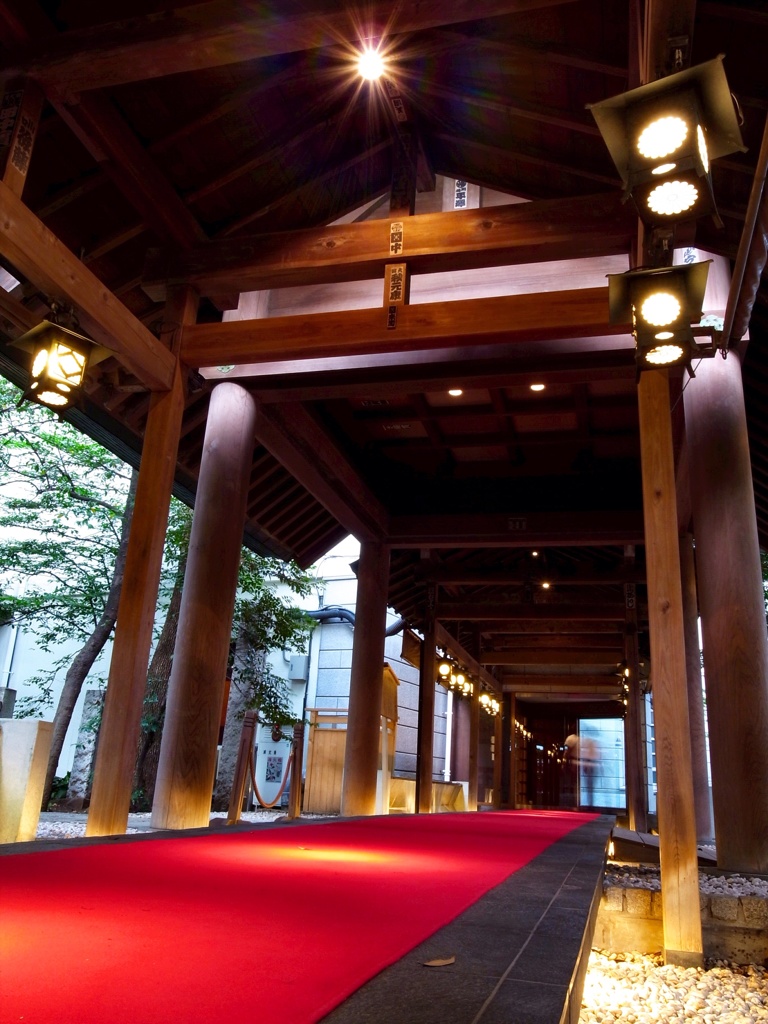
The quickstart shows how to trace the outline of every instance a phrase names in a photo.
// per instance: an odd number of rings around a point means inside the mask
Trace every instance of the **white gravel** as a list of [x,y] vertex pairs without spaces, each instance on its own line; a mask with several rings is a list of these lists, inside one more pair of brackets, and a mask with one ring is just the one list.
[[[768,898],[768,879],[737,874],[719,875],[699,869],[699,886],[701,894],[712,895],[753,896]],[[606,871],[604,887],[615,886],[626,888],[643,888],[660,891],[661,887],[659,867],[616,864],[608,864]]]
[[[724,961],[711,961],[704,969],[684,968],[664,964],[660,955],[632,953],[610,953],[596,949],[591,952],[578,1024],[757,1024],[768,1023],[768,973],[764,966],[731,964]],[[768,880],[737,875],[720,876],[701,871],[700,888],[703,893],[768,897]],[[659,868],[612,864],[607,867],[605,885],[660,889]],[[36,839],[71,839],[85,835],[85,814],[63,818],[41,817]],[[241,820],[255,823],[272,821],[286,814],[284,810],[261,811],[243,813]],[[128,833],[149,831],[149,815],[131,815]]]
[[764,967],[754,965],[740,966],[716,960],[708,969],[686,968],[663,964],[660,956],[652,955],[608,953],[593,949],[590,956],[579,1020],[580,1024],[755,1024],[768,1021],[768,976]]

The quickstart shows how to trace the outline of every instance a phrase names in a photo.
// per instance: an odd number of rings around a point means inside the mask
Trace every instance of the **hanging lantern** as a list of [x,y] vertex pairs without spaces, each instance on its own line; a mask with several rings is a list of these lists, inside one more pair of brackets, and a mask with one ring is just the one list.
[[717,349],[711,338],[708,345],[697,344],[691,324],[700,322],[710,260],[706,262],[632,271],[621,274],[609,275],[609,317],[611,323],[631,323],[636,343],[636,360],[639,370],[650,369],[675,365],[687,365],[692,375],[691,361],[695,358],[714,355]]
[[[29,384],[22,397],[22,401],[27,400],[43,405],[60,413],[74,405],[79,398],[89,360],[96,346],[92,340],[72,329],[77,323],[73,314],[63,314],[54,306],[51,318],[43,321],[12,344],[32,352]],[[58,320],[66,318],[72,326],[66,326]]]
[[711,161],[737,151],[745,152],[733,102],[720,57],[589,106],[626,189],[632,196],[641,219],[649,226],[657,227],[716,213],[711,177]]

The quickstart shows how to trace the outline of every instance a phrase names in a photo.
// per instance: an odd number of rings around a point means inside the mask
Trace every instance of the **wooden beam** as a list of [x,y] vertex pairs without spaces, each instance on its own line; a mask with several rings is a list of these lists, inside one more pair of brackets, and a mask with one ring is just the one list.
[[396,329],[389,329],[386,312],[378,308],[185,326],[182,343],[182,360],[193,368],[232,364],[295,360],[438,348],[453,344],[502,344],[624,334],[626,326],[607,324],[608,288],[600,288],[407,305],[399,310]]
[[626,80],[627,76],[626,66],[606,63],[579,56],[576,52],[556,51],[542,45],[534,44],[528,38],[518,42],[505,33],[503,40],[473,35],[460,29],[439,31],[441,37],[453,45],[449,48],[462,52],[471,49],[489,54],[493,53],[515,64],[528,63],[539,66],[543,63],[558,65],[600,75],[614,77]]
[[538,513],[514,515],[497,514],[485,515],[410,515],[392,516],[390,523],[389,538],[393,547],[418,548],[428,546],[433,548],[458,547],[474,548],[494,546],[511,548],[537,546],[619,546],[642,543],[644,535],[640,511],[602,513]]
[[[580,120],[554,109],[531,105],[522,105],[500,96],[494,97],[487,96],[484,91],[473,92],[441,86],[427,76],[422,76],[418,81],[418,88],[429,94],[446,100],[452,105],[469,105],[501,114],[507,119],[521,118],[549,126],[596,138],[600,138],[600,132],[596,125],[585,117]],[[416,78],[412,84],[416,87]]]
[[483,651],[480,657],[481,662],[486,665],[509,666],[538,665],[550,666],[567,665],[599,665],[604,664],[610,667],[614,667],[623,654],[620,639],[614,649],[577,650],[557,649],[550,650],[532,649],[509,650],[501,652]]
[[[553,171],[560,175],[606,185],[615,190],[621,188],[621,180],[617,172],[611,176],[571,163],[545,158],[522,147],[513,147],[505,148],[493,145],[486,141],[480,141],[442,131],[433,133],[432,139],[448,145],[453,167],[457,163],[470,163],[470,152],[474,151],[480,159],[480,165],[485,168],[484,173],[489,174],[492,167],[496,183],[485,181],[481,182],[504,191],[510,191],[497,182],[504,180],[504,168],[510,165],[527,164]],[[438,170],[447,176],[455,176],[455,172],[447,167],[448,156],[443,156],[443,166]]]
[[[496,586],[507,585],[522,585],[530,581],[531,577],[530,571],[483,568],[479,569],[465,568],[458,566],[444,565],[425,568],[423,579],[443,585]],[[558,587],[592,585],[598,586],[623,584],[628,581],[645,582],[645,570],[634,569],[628,574],[619,569],[612,573],[601,573],[593,571],[580,570],[572,575],[558,576],[557,572],[549,572],[542,566],[539,574],[540,578],[545,578]]]
[[204,241],[207,236],[189,209],[139,141],[118,110],[105,95],[92,94],[79,98],[76,103],[69,103],[54,95],[49,98],[59,114],[138,212],[151,230],[168,240],[182,246],[192,245]]
[[[71,93],[243,62],[265,57],[338,44],[340,39],[358,39],[359,29],[347,10],[335,3],[318,0],[306,5],[289,5],[272,14],[234,0],[211,1],[63,33],[59,38],[16,55],[7,73],[23,71]],[[445,24],[452,24],[562,4],[573,0],[455,0],[449,6],[436,0],[425,0],[417,5],[400,5],[393,16],[391,4],[380,1],[366,6],[366,25],[373,37],[386,29],[388,38],[397,33],[410,33]]]
[[546,693],[576,694],[583,697],[586,692],[602,694],[607,698],[618,695],[618,687],[603,676],[595,675],[544,676],[538,677],[517,677],[505,674],[502,680],[503,692],[512,692],[517,694]]
[[444,601],[437,601],[436,616],[440,621],[483,621],[487,622],[556,620],[560,618],[605,621],[624,621],[624,602],[584,605],[548,604],[530,604],[497,602],[487,603],[476,601]]
[[176,359],[70,250],[20,201],[6,185],[0,183],[0,252],[18,271],[51,299],[64,299],[74,305],[82,327],[96,342],[110,349],[124,366],[128,369],[150,390],[169,390],[174,378]]
[[367,485],[305,408],[295,403],[287,403],[279,406],[260,406],[256,429],[256,437],[305,488],[351,533],[361,540],[380,540],[386,538],[388,517],[385,509],[370,491]]
[[[413,273],[431,273],[629,253],[637,218],[617,193],[534,202],[412,216],[404,227],[403,250],[397,258],[407,261]],[[230,290],[243,291],[381,278],[385,264],[391,260],[388,219],[216,240],[183,250],[169,249],[149,250],[142,286],[154,301],[161,301],[168,282],[189,281],[204,294]]]

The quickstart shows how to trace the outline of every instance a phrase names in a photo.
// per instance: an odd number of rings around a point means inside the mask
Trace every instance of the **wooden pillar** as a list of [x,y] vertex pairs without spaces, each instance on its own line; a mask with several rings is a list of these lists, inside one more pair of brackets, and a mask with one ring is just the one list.
[[[178,445],[186,395],[185,373],[178,361],[171,390],[152,395],[145,431],[132,521],[94,771],[94,781],[85,835],[94,836],[124,833],[127,825],[136,761],[137,749],[170,502],[176,466]],[[170,290],[165,310],[165,320],[176,327],[196,320],[198,294],[189,287]]]
[[430,587],[428,595],[429,608],[427,609],[426,624],[421,652],[418,707],[417,756],[416,783],[416,813],[430,813],[432,805],[435,687],[436,671],[434,614],[435,600],[435,587]]
[[643,696],[640,684],[637,624],[636,589],[634,583],[625,583],[625,612],[624,657],[629,673],[627,680],[629,689],[625,720],[626,793],[629,828],[641,832],[647,832],[647,794],[644,749],[645,738],[644,733],[645,717],[643,713]]
[[469,706],[469,777],[467,810],[477,810],[478,798],[479,770],[479,748],[480,712],[479,695],[475,693],[467,698]]
[[[478,798],[479,774],[480,708],[479,699],[480,694],[479,683],[475,682],[474,692],[467,698],[469,706],[469,765],[468,810],[477,811]],[[481,640],[479,632],[476,627],[473,632],[472,643],[469,653],[478,661],[481,653]]]
[[504,752],[507,776],[507,805],[514,810],[517,805],[517,788],[518,784],[517,765],[517,754],[518,732],[516,725],[516,693],[510,693],[505,699],[505,711],[508,721]]
[[686,533],[681,535],[679,543],[682,587],[690,736],[697,836],[699,842],[712,841],[713,831],[707,765],[707,745],[698,626],[698,605],[693,537]]
[[493,779],[493,809],[500,809],[502,802],[503,763],[504,713],[505,715],[503,694],[499,695],[500,710],[494,718]]
[[247,491],[253,453],[257,403],[245,389],[229,381],[217,385],[211,394],[171,676],[151,821],[153,827],[181,829],[207,826],[209,822],[217,746],[246,509]]
[[657,803],[659,830],[664,944],[666,961],[691,967],[703,963],[696,835],[688,723],[686,674],[668,371],[656,370],[641,373],[638,388],[641,454],[653,692],[655,719],[658,796]]
[[452,753],[451,776],[452,780],[468,781],[470,773],[469,755],[470,743],[470,710],[468,701],[455,693],[453,707],[454,739],[453,738]]
[[351,668],[347,734],[342,788],[341,811],[343,816],[372,815],[376,810],[376,787],[379,753],[389,561],[389,548],[381,542],[362,541],[359,561],[355,627]]
[[768,872],[768,649],[760,559],[740,365],[737,355],[731,352],[725,361],[719,357],[701,361],[684,394],[696,555],[698,594],[701,619],[712,778],[714,822],[719,868],[740,872]]

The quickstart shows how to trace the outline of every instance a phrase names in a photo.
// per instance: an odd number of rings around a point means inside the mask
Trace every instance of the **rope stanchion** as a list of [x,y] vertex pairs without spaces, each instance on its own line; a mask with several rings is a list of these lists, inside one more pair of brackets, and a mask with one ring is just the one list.
[[228,825],[237,823],[240,818],[246,778],[250,758],[253,748],[256,723],[256,713],[250,711],[245,714],[242,727],[233,782],[228,809],[227,820]]

